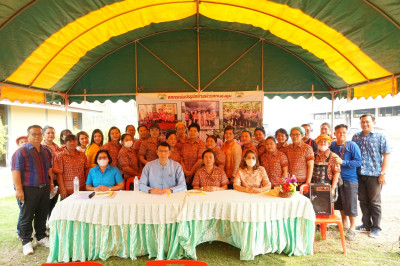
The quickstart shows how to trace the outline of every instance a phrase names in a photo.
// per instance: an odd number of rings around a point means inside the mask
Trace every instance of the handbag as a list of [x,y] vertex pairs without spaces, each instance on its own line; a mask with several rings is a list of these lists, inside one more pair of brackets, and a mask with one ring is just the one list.
[[[340,173],[338,177],[338,181],[337,185],[339,186],[343,186],[343,180],[341,176],[341,175]],[[342,150],[340,156],[341,159],[343,160],[344,153],[346,145],[346,142],[344,142]]]

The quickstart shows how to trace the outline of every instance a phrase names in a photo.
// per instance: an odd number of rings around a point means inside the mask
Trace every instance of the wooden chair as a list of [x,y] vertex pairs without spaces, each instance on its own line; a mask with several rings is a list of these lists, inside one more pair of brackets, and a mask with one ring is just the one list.
[[[346,254],[346,246],[344,233],[342,221],[341,217],[338,216],[334,214],[334,208],[332,203],[332,215],[316,215],[315,227],[315,229],[318,224],[320,225],[320,229],[322,240],[326,240],[326,236],[327,228],[328,224],[335,224],[338,226],[340,234],[343,251],[343,254]],[[304,184],[300,186],[300,192],[301,194],[308,193],[309,191],[309,184]],[[315,243],[315,237],[314,239],[314,245]],[[316,233],[315,231],[315,235],[316,237]]]
[[194,266],[205,266],[209,265],[207,263],[202,261],[188,260],[156,260],[152,261],[148,261],[146,264],[146,266],[160,266],[175,265]]

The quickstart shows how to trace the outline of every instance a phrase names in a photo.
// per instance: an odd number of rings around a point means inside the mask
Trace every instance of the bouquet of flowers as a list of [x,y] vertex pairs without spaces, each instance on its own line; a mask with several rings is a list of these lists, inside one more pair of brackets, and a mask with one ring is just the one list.
[[294,175],[292,177],[284,178],[280,179],[279,185],[280,189],[279,194],[280,197],[285,197],[287,198],[292,196],[296,190],[297,185],[298,187],[297,180]]

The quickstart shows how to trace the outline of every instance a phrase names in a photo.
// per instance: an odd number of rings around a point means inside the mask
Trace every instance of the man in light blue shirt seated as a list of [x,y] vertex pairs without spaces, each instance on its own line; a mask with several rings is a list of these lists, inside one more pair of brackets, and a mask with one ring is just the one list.
[[170,147],[168,143],[164,142],[158,145],[157,150],[158,159],[152,161],[147,163],[144,168],[140,179],[139,188],[141,191],[146,192],[152,194],[162,194],[175,193],[186,189],[186,185],[184,173],[182,168],[180,164],[170,159],[169,160],[170,151]]

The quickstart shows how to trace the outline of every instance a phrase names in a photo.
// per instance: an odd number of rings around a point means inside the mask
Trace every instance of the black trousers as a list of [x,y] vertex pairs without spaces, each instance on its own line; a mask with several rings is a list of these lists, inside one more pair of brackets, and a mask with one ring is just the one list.
[[[60,197],[58,193],[57,195],[53,197],[54,198],[49,201],[50,206],[49,204],[49,207],[48,218],[50,218],[52,210],[53,210],[55,206],[58,201],[59,197]],[[54,182],[54,186],[58,186],[58,183],[55,179]]]
[[32,241],[32,231],[33,233],[32,221],[34,222],[34,226],[36,235],[35,236],[37,240],[41,240],[42,238],[46,237],[46,221],[48,213],[50,202],[49,196],[50,190],[50,186],[48,185],[42,188],[36,187],[23,187],[24,195],[24,203],[21,209],[20,235],[23,245]]
[[378,177],[374,176],[370,176],[358,175],[359,182],[358,193],[358,197],[360,204],[360,208],[362,212],[362,222],[364,226],[368,229],[380,229],[381,213],[381,195],[382,185],[378,181]]

